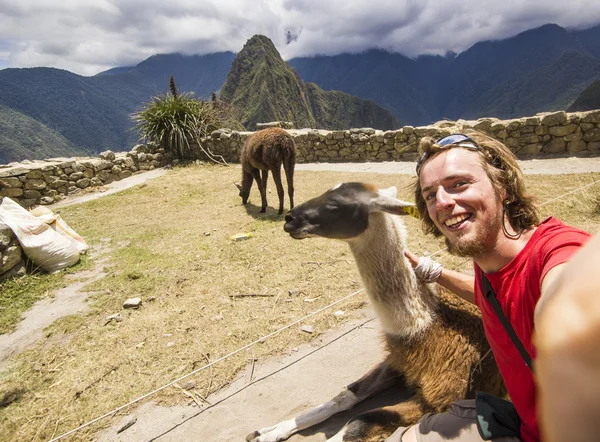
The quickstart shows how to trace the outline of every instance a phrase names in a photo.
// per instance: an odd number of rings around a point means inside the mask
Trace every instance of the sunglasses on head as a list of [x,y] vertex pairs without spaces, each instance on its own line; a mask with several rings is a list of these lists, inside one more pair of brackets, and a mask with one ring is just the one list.
[[[441,138],[434,143],[442,149],[454,147],[462,147],[467,148],[473,150],[481,150],[481,147],[473,139],[466,135],[462,134],[454,134]],[[418,158],[416,168],[417,175],[419,175],[420,170],[421,166],[425,160],[429,157],[429,153],[425,152]]]

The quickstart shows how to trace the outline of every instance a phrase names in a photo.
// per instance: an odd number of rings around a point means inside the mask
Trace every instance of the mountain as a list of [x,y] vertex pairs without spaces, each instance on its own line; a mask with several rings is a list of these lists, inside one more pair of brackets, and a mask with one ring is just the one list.
[[229,52],[221,52],[204,55],[162,54],[152,56],[138,64],[135,68],[124,73],[116,75],[117,78],[132,78],[152,88],[155,94],[162,94],[168,89],[170,75],[174,77],[179,90],[194,94],[197,98],[206,99],[210,98],[212,91],[217,92],[224,83],[236,54]]
[[573,103],[567,110],[569,112],[585,111],[597,109],[600,109],[600,80],[594,82],[581,93]]
[[437,56],[422,56],[413,60],[398,54],[373,49],[360,54],[343,54],[330,57],[307,57],[290,59],[289,63],[305,81],[313,82],[325,89],[335,89],[374,101],[393,112],[401,121],[414,125],[422,125],[443,119],[474,118],[488,116],[507,118],[531,115],[543,111],[565,109],[595,79],[600,79],[600,26],[581,31],[568,31],[556,25],[549,24],[504,40],[479,42],[459,55]]
[[98,73],[97,76],[104,75],[116,75],[126,73],[134,69],[136,67],[134,66],[125,66],[121,67],[118,67],[112,68],[102,72]]
[[584,48],[590,53],[596,57],[600,57],[600,25],[589,28],[589,29],[573,31],[572,33],[581,43]]
[[134,67],[115,68],[91,77],[83,77],[64,70],[50,68],[0,69],[0,105],[36,121],[49,129],[32,138],[25,149],[23,144],[26,140],[25,132],[10,138],[6,136],[0,140],[0,160],[11,158],[20,160],[30,148],[35,150],[27,158],[38,158],[55,149],[43,147],[47,144],[54,147],[56,139],[48,134],[61,135],[66,141],[64,152],[84,154],[97,153],[105,150],[122,151],[130,149],[139,140],[129,116],[154,96],[168,92],[170,75],[175,76],[179,89],[206,99],[223,84],[235,54],[227,52],[198,56],[186,56],[179,54],[158,55],[151,57]]
[[533,115],[538,112],[565,109],[589,83],[591,78],[600,77],[600,59],[589,53],[575,35],[556,25],[546,25],[539,28],[521,33],[507,40],[482,42],[475,45],[455,58],[448,69],[444,88],[445,96],[442,114],[452,119],[491,116],[506,118]]
[[[320,56],[308,58],[296,58],[289,60],[289,63],[305,81],[313,82],[326,90],[339,90],[363,98],[372,100],[394,113],[399,120],[408,124],[431,122],[437,118],[432,90],[428,88],[428,83],[423,79],[416,63],[412,60],[400,54],[389,53],[381,50],[370,50],[360,54],[344,54],[333,56]],[[444,63],[442,58],[429,57],[428,59],[435,59],[440,64]],[[441,71],[437,69],[432,72]]]
[[[169,77],[173,75],[180,90],[207,100],[213,91],[238,107],[249,130],[258,122],[277,120],[294,120],[298,126],[338,129],[361,126],[380,128],[397,127],[399,121],[411,125],[423,125],[444,119],[475,118],[490,116],[506,119],[563,109],[579,109],[581,105],[599,107],[590,97],[597,86],[592,86],[600,77],[600,25],[584,30],[567,30],[551,23],[519,34],[509,39],[479,42],[458,55],[450,53],[445,56],[421,56],[414,59],[380,50],[370,50],[362,53],[296,58],[284,62],[270,40],[260,36],[252,37],[239,53],[225,52],[196,56],[177,54],[158,54],[134,66],[115,67],[92,77],[84,77],[57,68],[0,69],[0,105],[4,116],[9,108],[20,119],[35,119],[39,129],[17,133],[3,126],[0,142],[0,158],[19,158],[23,155],[42,155],[46,146],[55,146],[63,136],[67,152],[96,153],[105,150],[121,151],[128,149],[138,141],[129,116],[153,97],[168,92]],[[33,127],[31,121],[22,127]]]
[[152,89],[128,77],[114,76],[83,77],[63,70],[48,68],[33,68],[31,69],[5,69],[0,71],[0,104],[11,108],[36,120],[60,134],[83,151],[99,152],[108,149],[119,151],[125,150],[137,141],[136,134],[130,130],[132,126],[128,115],[152,95]]
[[0,146],[4,146],[0,151],[0,164],[5,164],[15,161],[21,161],[27,159],[43,159],[59,157],[66,157],[86,155],[92,153],[83,151],[72,143],[59,133],[53,130],[36,120],[13,109],[0,105]]
[[305,83],[291,66],[283,60],[270,39],[261,35],[256,35],[248,40],[233,62],[229,73],[220,93],[220,99],[231,104],[242,111],[241,123],[249,129],[255,129],[256,123],[281,120],[294,122],[297,127],[304,127],[334,129],[343,129],[366,126],[383,129],[399,128],[399,123],[392,113],[382,108],[374,102],[365,100],[337,91],[325,91],[315,84]]

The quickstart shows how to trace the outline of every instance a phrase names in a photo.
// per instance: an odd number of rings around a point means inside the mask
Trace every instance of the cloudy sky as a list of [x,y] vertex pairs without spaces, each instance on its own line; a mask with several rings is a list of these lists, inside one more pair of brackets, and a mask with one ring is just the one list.
[[319,54],[331,55],[346,52],[356,52],[375,47],[413,57],[422,54],[444,54],[448,51],[461,52],[478,41],[511,37],[520,32],[548,23],[555,23],[568,29],[583,29],[600,23],[600,1],[595,0],[372,0],[64,0],[0,0],[0,68],[47,66],[65,69],[83,75],[92,75],[111,67],[134,65],[154,54],[176,52],[200,54],[222,51],[238,52],[253,34],[263,34],[272,39],[284,59]]

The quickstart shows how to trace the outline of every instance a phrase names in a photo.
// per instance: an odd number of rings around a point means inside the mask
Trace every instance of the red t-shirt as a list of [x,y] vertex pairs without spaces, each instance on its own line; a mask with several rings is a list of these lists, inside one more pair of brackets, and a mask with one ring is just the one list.
[[[551,216],[540,224],[522,251],[508,264],[498,272],[486,275],[494,290],[505,314],[528,353],[535,359],[536,352],[532,342],[532,336],[534,329],[534,311],[541,294],[541,283],[547,272],[555,266],[566,262],[587,240],[591,235],[586,232],[566,225]],[[485,332],[513,403],[521,419],[521,440],[525,442],[540,441],[540,434],[537,421],[535,385],[532,372],[527,366],[499,320],[493,309],[484,297],[481,284],[481,270],[475,263],[475,301],[482,313]]]

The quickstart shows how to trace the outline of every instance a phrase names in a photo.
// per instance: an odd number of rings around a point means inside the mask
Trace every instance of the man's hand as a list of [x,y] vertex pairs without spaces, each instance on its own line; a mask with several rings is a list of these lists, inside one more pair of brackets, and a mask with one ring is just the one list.
[[[474,303],[474,276],[443,268],[440,274],[435,280],[438,284],[453,292],[470,303]],[[415,268],[418,266],[421,258],[408,250],[404,249],[404,253],[411,265]]]
[[419,263],[420,257],[416,255],[408,250],[405,249],[404,252],[405,255],[408,259],[413,268],[415,268]]

